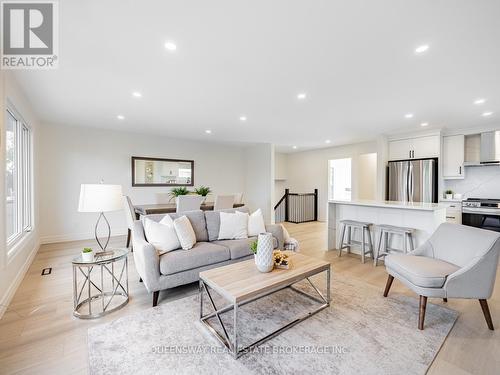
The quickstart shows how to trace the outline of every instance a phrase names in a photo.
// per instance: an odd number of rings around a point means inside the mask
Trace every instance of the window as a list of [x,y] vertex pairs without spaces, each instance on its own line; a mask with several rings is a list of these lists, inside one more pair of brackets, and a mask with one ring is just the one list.
[[19,240],[23,235],[31,230],[32,207],[31,203],[32,191],[32,178],[31,173],[32,169],[31,150],[31,130],[14,110],[8,109],[6,115],[6,132],[5,136],[6,144],[6,224],[7,244],[11,246]]
[[16,142],[17,138],[16,135],[17,121],[11,113],[7,110],[6,131],[6,208],[6,213],[7,235],[8,242],[16,234],[17,212],[18,201],[17,196],[17,155],[16,150],[17,146]]
[[351,200],[351,158],[341,159],[329,160],[329,198],[333,200],[338,200],[347,201]]

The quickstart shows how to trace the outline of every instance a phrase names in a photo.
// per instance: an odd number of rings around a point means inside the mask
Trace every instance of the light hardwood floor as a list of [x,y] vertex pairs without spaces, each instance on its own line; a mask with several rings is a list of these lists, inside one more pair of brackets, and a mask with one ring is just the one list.
[[[71,260],[84,245],[93,245],[87,241],[43,245],[37,255],[7,311],[0,321],[0,374],[86,374],[88,369],[87,344],[87,328],[111,321],[131,313],[151,308],[152,297],[138,280],[131,256],[129,266],[129,281],[131,300],[124,308],[101,319],[90,321],[80,320],[72,316],[72,277]],[[474,300],[449,300],[447,306],[460,312],[458,320],[430,369],[429,374],[498,374],[500,367],[500,331],[488,331],[478,302]],[[291,235],[300,241],[302,253],[330,261],[336,278],[353,278],[380,288],[381,299],[387,276],[383,266],[374,267],[370,261],[363,265],[355,255],[337,257],[337,252],[326,252],[326,225],[322,223],[286,224]],[[197,285],[188,285],[161,293],[159,304],[196,293]],[[489,302],[494,325],[500,330],[500,285],[498,280],[495,291]],[[415,296],[395,280],[390,293],[403,293]],[[111,246],[123,246],[125,238],[113,238]],[[52,275],[41,276],[41,269],[52,266]],[[417,329],[418,310],[407,319],[413,320]],[[443,304],[441,300],[432,299],[429,303]]]

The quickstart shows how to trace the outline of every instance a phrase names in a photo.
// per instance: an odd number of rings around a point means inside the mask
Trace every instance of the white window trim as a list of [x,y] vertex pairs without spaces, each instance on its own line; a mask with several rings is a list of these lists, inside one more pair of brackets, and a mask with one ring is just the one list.
[[[29,132],[29,146],[27,154],[29,169],[26,173],[24,166],[21,172],[18,169],[17,178],[17,186],[23,186],[22,179],[26,177],[29,181],[30,187],[30,191],[26,194],[22,188],[18,188],[18,192],[21,192],[21,198],[18,197],[18,224],[20,227],[20,232],[6,239],[7,260],[13,258],[17,252],[21,249],[33,230],[33,221],[34,213],[33,200],[34,196],[33,181],[33,135],[32,128],[11,102],[8,100],[5,108],[16,120],[17,124],[16,145],[23,144],[23,129],[26,128]],[[29,204],[29,226],[24,226],[26,210],[24,204],[20,203],[28,196]],[[16,163],[23,163],[24,159],[22,156],[20,147],[18,145],[16,158],[17,157]],[[2,115],[7,116],[7,112]],[[5,137],[5,132],[2,136]],[[4,216],[7,214],[4,211]]]

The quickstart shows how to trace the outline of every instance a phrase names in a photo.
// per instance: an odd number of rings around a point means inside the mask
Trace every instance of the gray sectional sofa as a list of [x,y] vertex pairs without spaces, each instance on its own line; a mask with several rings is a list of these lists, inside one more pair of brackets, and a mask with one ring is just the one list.
[[[157,306],[159,291],[198,281],[200,271],[218,267],[248,259],[253,256],[248,246],[255,238],[235,240],[217,240],[220,224],[220,211],[203,211],[199,210],[176,214],[168,214],[174,219],[184,215],[188,217],[193,227],[197,242],[191,250],[175,250],[159,256],[155,248],[149,243],[145,237],[143,225],[141,220],[135,221],[132,233],[133,254],[136,268],[148,292],[153,293],[153,306]],[[266,225],[266,231],[273,233],[275,248],[283,249],[284,236],[281,225]],[[166,214],[156,214],[143,216],[159,222]],[[237,211],[248,212],[248,207],[240,207]],[[223,212],[234,212],[234,209]]]

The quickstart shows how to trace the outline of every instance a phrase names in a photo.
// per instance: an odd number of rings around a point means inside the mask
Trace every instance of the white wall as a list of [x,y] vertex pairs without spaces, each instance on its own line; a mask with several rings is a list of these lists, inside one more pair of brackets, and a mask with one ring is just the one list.
[[[39,200],[38,190],[39,182],[39,161],[36,156],[39,151],[39,136],[40,131],[38,119],[32,110],[31,106],[15,80],[11,72],[0,71],[0,111],[0,137],[1,141],[0,152],[0,264],[0,317],[1,317],[30,265],[39,247],[39,237],[40,225],[38,204]],[[34,189],[33,204],[33,230],[11,249],[9,257],[7,254],[5,226],[5,156],[6,152],[4,139],[5,129],[4,123],[7,100],[23,118],[32,131],[33,153],[33,185]]]
[[[454,193],[459,193],[463,194],[463,198],[471,198],[469,197],[483,198],[500,199],[500,166],[487,166],[483,167],[469,167],[465,168],[465,179],[461,180],[444,180],[444,190],[449,189],[453,190]],[[442,190],[440,193],[440,198],[442,198]]]
[[371,200],[375,200],[377,197],[377,153],[368,153],[359,155],[358,160],[358,167],[357,190],[359,199]]
[[283,195],[285,189],[287,185],[287,154],[275,152],[275,169],[274,192],[274,197],[273,204],[275,205]]
[[[245,190],[245,150],[240,146],[235,145],[188,141],[155,136],[79,127],[48,125],[44,124],[42,129],[40,157],[43,173],[41,177],[41,211],[44,217],[41,227],[41,243],[89,238],[93,238],[93,227],[97,218],[96,214],[77,212],[80,184],[85,183],[98,183],[102,178],[106,183],[122,185],[124,194],[129,195],[134,204],[151,204],[168,200],[168,187],[131,187],[131,156],[141,156],[195,160],[194,186],[205,185],[211,187],[215,194],[245,192],[244,199],[251,198],[252,203],[261,203]],[[126,229],[124,212],[113,212],[108,215],[113,235],[125,233]],[[254,168],[262,168],[258,162],[267,163],[269,159],[257,152],[250,154]]]
[[286,179],[287,177],[287,154],[275,152],[275,179]]
[[[286,183],[292,192],[302,193],[311,192],[316,188],[319,188],[318,197],[318,219],[325,222],[327,218],[328,185],[328,160],[340,158],[352,158],[352,199],[358,198],[358,180],[359,176],[358,167],[358,157],[362,154],[377,152],[385,143],[376,141],[362,143],[301,152],[291,153],[287,155],[287,179]],[[379,189],[384,188],[377,185],[377,198],[380,194]],[[382,171],[382,165],[378,168]]]
[[387,168],[389,150],[389,146],[387,137],[383,136],[379,136],[376,141],[377,143],[377,189],[376,200],[386,200],[386,190]]
[[274,223],[274,213],[273,209],[274,195],[274,178],[275,172],[274,149],[274,145],[270,144],[257,144],[259,145],[250,146],[245,149],[245,158],[246,162],[245,169],[245,189],[246,201],[251,210],[261,208],[266,223]]

